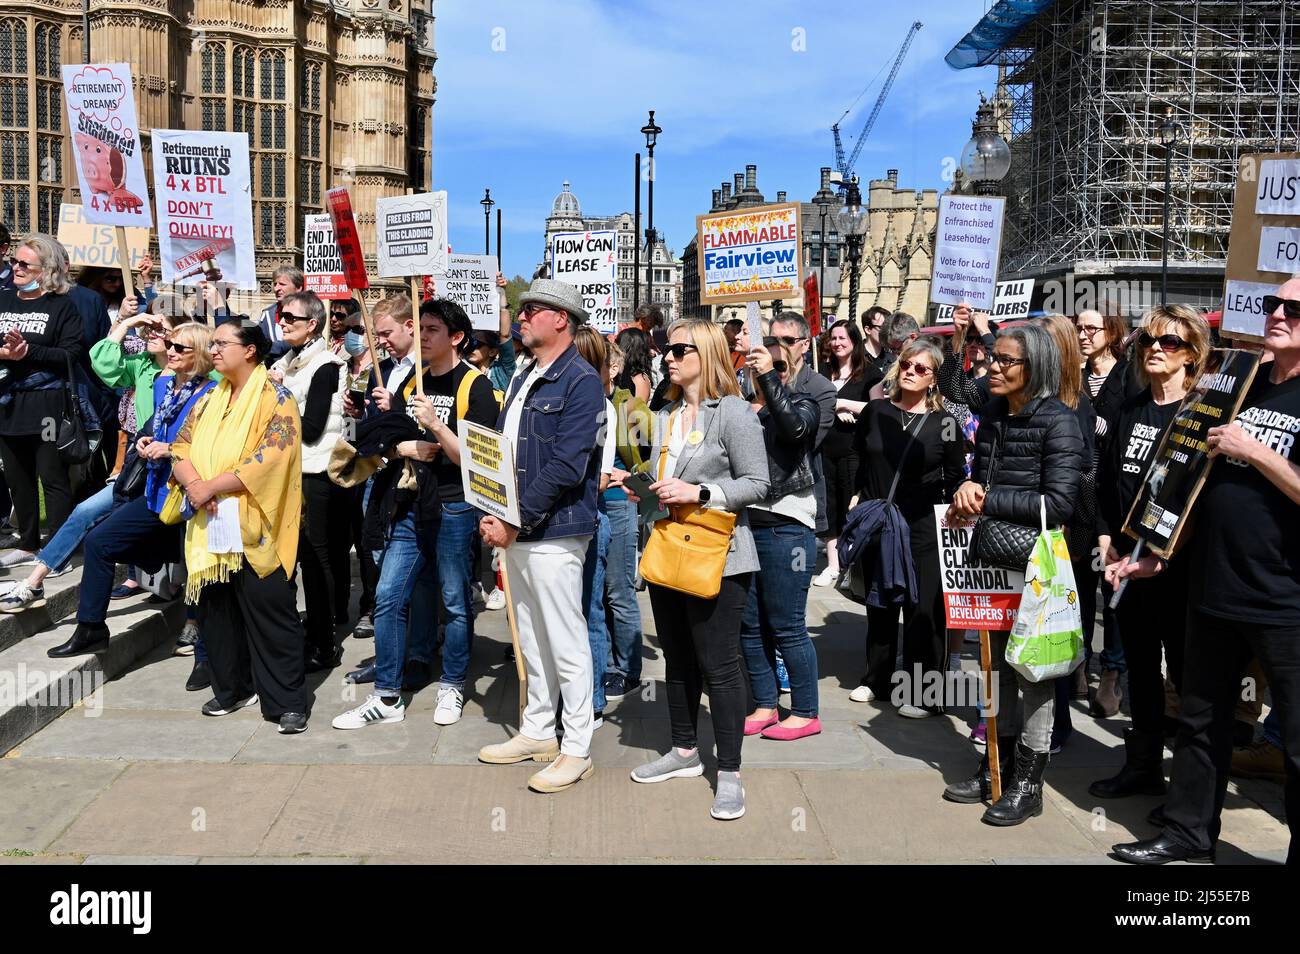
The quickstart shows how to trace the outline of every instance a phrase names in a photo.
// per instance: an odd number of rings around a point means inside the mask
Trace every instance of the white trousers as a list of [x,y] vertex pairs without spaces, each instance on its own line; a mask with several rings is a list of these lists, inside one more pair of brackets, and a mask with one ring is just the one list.
[[527,543],[516,543],[504,551],[510,591],[527,678],[527,698],[521,731],[529,739],[548,740],[556,736],[556,702],[562,698],[564,731],[561,753],[582,758],[588,757],[593,730],[593,664],[582,598],[584,561],[591,535]]

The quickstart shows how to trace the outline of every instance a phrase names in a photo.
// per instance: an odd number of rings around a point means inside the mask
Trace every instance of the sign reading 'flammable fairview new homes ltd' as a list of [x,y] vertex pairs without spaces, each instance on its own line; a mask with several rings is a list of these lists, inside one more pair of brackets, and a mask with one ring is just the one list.
[[802,293],[802,254],[799,204],[783,203],[697,216],[701,301],[705,305],[798,298]]

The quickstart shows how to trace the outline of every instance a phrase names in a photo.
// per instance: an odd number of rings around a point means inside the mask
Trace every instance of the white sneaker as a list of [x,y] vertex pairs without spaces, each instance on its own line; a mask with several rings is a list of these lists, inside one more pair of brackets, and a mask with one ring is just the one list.
[[461,690],[450,686],[440,686],[437,693],[437,702],[434,717],[435,724],[441,726],[453,725],[461,719],[463,707],[463,695]]
[[472,586],[472,602],[476,604],[480,604],[484,603],[486,598],[483,586],[481,582],[476,581]]
[[832,570],[829,566],[819,574],[814,577],[811,582],[813,586],[824,587],[832,585],[835,581],[839,574],[838,570]]
[[9,592],[0,597],[0,612],[13,614],[21,612],[25,609],[45,606],[45,601],[43,587],[32,588],[24,581],[19,581]]
[[332,728],[346,730],[363,728],[367,725],[403,721],[405,717],[405,701],[400,695],[392,706],[385,704],[380,696],[372,693],[363,704],[332,719]]
[[869,686],[864,685],[860,685],[851,692],[849,697],[851,701],[862,703],[868,703],[874,701],[876,697],[874,693]]
[[499,588],[494,587],[493,591],[486,596],[485,603],[486,610],[500,610],[504,609],[506,604],[504,591]]
[[908,704],[901,706],[896,710],[899,716],[912,719],[922,719],[929,718],[937,714],[935,711],[915,706]]

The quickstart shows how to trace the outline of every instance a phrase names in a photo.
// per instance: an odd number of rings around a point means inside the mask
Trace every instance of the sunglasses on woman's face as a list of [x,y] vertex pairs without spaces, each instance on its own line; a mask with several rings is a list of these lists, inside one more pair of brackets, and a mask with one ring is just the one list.
[[921,377],[925,376],[932,373],[933,369],[918,362],[901,359],[897,362],[901,372],[905,373],[910,371]]
[[1300,300],[1286,299],[1271,295],[1267,295],[1262,297],[1262,305],[1265,315],[1271,315],[1281,306],[1285,318],[1289,320],[1300,320]]
[[676,360],[680,361],[689,353],[699,351],[695,345],[687,343],[678,343],[667,346],[666,353],[671,355]]
[[184,355],[194,350],[193,346],[187,346],[178,342],[172,341],[167,342],[167,347],[178,355]]
[[1163,352],[1173,352],[1188,346],[1185,340],[1175,334],[1165,334],[1154,337],[1146,332],[1139,334],[1138,342],[1141,347],[1149,349],[1158,342]]

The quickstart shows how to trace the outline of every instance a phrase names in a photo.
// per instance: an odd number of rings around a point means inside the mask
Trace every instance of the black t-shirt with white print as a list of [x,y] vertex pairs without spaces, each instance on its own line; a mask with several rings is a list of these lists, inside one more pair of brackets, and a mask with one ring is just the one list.
[[7,371],[0,383],[0,436],[41,435],[61,415],[65,400],[62,384],[68,377],[68,366],[78,364],[84,351],[82,321],[69,295],[46,294],[25,301],[15,292],[0,291],[0,341],[11,328],[21,333],[28,346],[27,354],[21,360],[0,362],[0,369]]
[[[1181,399],[1163,405],[1155,403],[1151,391],[1147,389],[1124,403],[1116,422],[1116,428],[1103,453],[1098,475],[1098,534],[1118,537],[1153,460],[1155,452],[1181,406]],[[1121,550],[1131,549],[1131,544],[1115,540],[1114,545]]]
[[[1190,601],[1194,609],[1218,617],[1267,625],[1300,625],[1300,508],[1255,467],[1227,457],[1216,461],[1195,505],[1193,538],[1190,542]],[[1235,421],[1250,434],[1293,464],[1300,465],[1300,377],[1275,385],[1269,380],[1271,365],[1262,365]]]
[[[473,369],[465,362],[460,360],[451,371],[436,377],[425,374],[425,393],[430,399],[439,418],[454,432],[458,432],[458,420],[456,402],[458,390],[465,375]],[[495,426],[500,409],[488,376],[480,374],[470,385],[465,420],[490,428]],[[462,475],[460,467],[444,454],[439,453],[432,464],[437,480],[440,499],[444,502],[458,502],[464,499]]]

